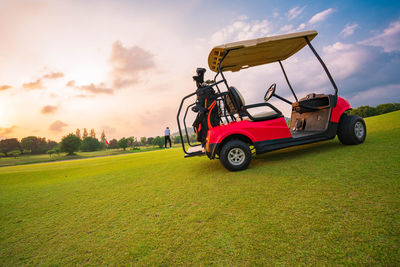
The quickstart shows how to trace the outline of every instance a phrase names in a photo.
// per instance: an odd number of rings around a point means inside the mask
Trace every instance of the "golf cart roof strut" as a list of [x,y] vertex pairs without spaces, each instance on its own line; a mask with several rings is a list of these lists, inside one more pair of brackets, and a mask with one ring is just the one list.
[[329,71],[324,63],[312,45],[307,36],[304,37],[308,45],[314,54],[317,58],[324,69],[330,81],[334,88],[335,92],[335,103],[336,101],[337,96],[338,92],[338,89]]
[[227,50],[226,52],[221,59],[218,65],[218,73],[220,73],[226,86],[228,89],[229,91],[229,87],[226,80],[224,75],[221,69],[221,67],[222,63],[231,50]]
[[[218,71],[214,79],[219,75],[217,74],[221,74],[222,79],[228,91],[230,90],[229,87],[229,86],[223,73],[221,69],[221,65],[224,60],[231,50],[227,50],[226,52],[221,59],[218,65]],[[222,97],[222,102],[223,100],[224,107],[227,107],[226,98],[224,97]],[[224,115],[226,120],[229,121],[228,117],[226,113],[226,111],[224,108]],[[231,114],[231,119],[234,120],[234,118]],[[219,88],[217,86],[218,90],[219,92]]]
[[298,99],[289,81],[284,68],[280,60],[278,60],[279,63],[284,75],[288,85],[296,101],[297,103],[298,101]]

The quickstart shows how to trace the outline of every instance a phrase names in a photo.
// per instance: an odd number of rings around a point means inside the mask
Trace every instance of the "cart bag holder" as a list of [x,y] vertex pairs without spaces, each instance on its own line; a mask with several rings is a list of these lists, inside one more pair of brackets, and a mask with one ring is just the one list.
[[200,88],[196,91],[197,97],[196,105],[191,109],[198,113],[196,118],[193,124],[193,127],[197,135],[197,141],[201,142],[204,146],[206,139],[208,130],[220,124],[220,119],[218,110],[219,108],[217,102],[217,96],[214,91],[212,87],[204,87]]

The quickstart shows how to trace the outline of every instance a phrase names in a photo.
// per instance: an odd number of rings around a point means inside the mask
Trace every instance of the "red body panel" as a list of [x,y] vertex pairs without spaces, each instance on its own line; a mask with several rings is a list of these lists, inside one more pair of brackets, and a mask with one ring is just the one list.
[[330,121],[333,122],[339,122],[339,120],[342,114],[347,110],[351,109],[351,105],[350,104],[346,99],[339,97],[338,96],[336,105],[332,110],[332,112]]
[[[216,144],[220,144],[226,137],[233,135],[242,135],[247,137],[254,143],[264,141],[286,138],[291,138],[292,136],[283,116],[275,119],[255,122],[245,120],[236,122],[232,122],[226,125],[217,126],[208,130],[206,151],[213,155]],[[345,98],[338,97],[336,105],[332,110],[330,121],[336,123],[338,123],[341,116],[345,111],[351,109],[349,102]],[[211,149],[211,145],[214,145],[214,149]]]
[[291,137],[289,129],[284,118],[280,117],[275,119],[265,121],[255,122],[245,120],[237,122],[232,122],[226,125],[217,126],[213,128],[208,131],[207,143],[219,143],[223,141],[227,136],[238,134],[246,136],[253,142],[277,139],[283,138],[287,138]]

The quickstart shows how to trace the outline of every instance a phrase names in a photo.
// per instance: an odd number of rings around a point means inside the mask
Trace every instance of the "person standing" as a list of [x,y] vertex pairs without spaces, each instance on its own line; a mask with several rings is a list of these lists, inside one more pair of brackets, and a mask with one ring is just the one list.
[[167,140],[169,143],[170,148],[172,147],[171,142],[170,135],[170,131],[169,127],[166,127],[165,132],[164,130],[165,142],[165,149],[167,146]]

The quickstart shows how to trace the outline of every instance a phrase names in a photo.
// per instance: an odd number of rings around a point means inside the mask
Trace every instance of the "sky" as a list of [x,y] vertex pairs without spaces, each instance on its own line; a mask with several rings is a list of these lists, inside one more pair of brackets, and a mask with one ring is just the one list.
[[[192,80],[196,67],[207,67],[206,78],[211,79],[215,75],[208,68],[207,57],[213,46],[235,41],[308,30],[317,30],[319,34],[312,43],[326,64],[339,88],[339,95],[349,100],[353,107],[400,101],[400,1],[206,1],[157,1],[47,0],[0,0],[0,139],[14,137],[21,138],[32,135],[60,141],[62,137],[78,129],[95,129],[98,137],[103,130],[108,138],[151,136],[162,135],[166,126],[177,132],[176,114],[182,97],[194,91],[196,86]],[[229,83],[239,89],[248,104],[262,102],[264,95],[270,84],[277,83],[277,94],[293,100],[278,64],[273,63],[233,73],[226,73]],[[312,93],[332,93],[333,89],[321,66],[306,46],[300,52],[283,62],[291,83],[299,97]],[[290,106],[275,99],[270,101],[290,117]]]

